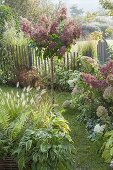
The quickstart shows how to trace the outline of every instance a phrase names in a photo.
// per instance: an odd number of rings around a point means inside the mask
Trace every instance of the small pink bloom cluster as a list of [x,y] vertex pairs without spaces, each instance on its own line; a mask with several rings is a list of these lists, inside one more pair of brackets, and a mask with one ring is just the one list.
[[57,19],[60,21],[67,19],[67,8],[63,7],[60,9],[59,10],[57,14]]
[[108,63],[103,66],[100,70],[100,74],[105,77],[107,77],[111,72],[113,75],[113,60],[110,60]]
[[26,36],[30,36],[32,28],[32,25],[30,21],[29,21],[25,18],[24,17],[21,21],[21,29],[25,34]]
[[66,52],[67,51],[66,46],[62,46],[59,50],[57,54],[63,56]]
[[58,34],[58,28],[59,24],[58,21],[54,21],[51,26],[50,30],[50,34]]
[[81,31],[80,33],[80,29],[71,19],[71,21],[67,19],[67,9],[63,7],[63,8],[60,9],[53,20],[46,16],[43,16],[39,18],[38,22],[34,25],[31,24],[27,19],[23,19],[21,23],[21,30],[26,34],[24,35],[29,35],[33,41],[38,46],[36,47],[40,47],[40,49],[46,50],[46,54],[50,54],[54,56],[55,55],[63,56],[70,47],[74,42],[76,39],[80,37]]
[[111,86],[107,86],[109,87],[105,88],[105,90],[103,94],[103,98],[109,100],[109,99],[113,100],[113,87]]
[[92,87],[96,89],[97,88],[105,88],[107,85],[106,80],[98,80],[96,77],[91,75],[92,74],[83,73],[81,74],[83,81],[84,79],[84,83],[85,82],[89,85],[91,86],[89,87]]
[[61,37],[60,35],[61,40],[65,45],[69,45],[73,43],[73,40],[79,38],[80,34],[81,34],[80,29],[74,22],[70,21],[67,23],[66,24],[62,32],[61,33]]

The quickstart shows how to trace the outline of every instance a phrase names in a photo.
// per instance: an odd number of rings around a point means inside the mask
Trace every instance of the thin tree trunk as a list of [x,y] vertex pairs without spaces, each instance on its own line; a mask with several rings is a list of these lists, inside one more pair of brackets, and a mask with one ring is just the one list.
[[52,110],[54,113],[54,102],[55,104],[54,97],[54,61],[52,56],[51,61],[51,88],[52,102]]

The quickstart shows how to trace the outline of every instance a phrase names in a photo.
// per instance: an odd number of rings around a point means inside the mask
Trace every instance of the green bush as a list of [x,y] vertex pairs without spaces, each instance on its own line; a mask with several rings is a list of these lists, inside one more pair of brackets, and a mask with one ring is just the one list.
[[13,17],[13,13],[10,7],[5,5],[0,5],[0,38],[2,38],[2,35],[5,30],[5,22],[10,21]]
[[2,43],[4,43],[6,45],[12,45],[16,46],[17,44],[17,46],[28,45],[28,39],[26,38],[25,37],[22,31],[17,30],[15,21],[14,20],[13,18],[12,20],[5,22],[5,29],[3,33],[2,39]]

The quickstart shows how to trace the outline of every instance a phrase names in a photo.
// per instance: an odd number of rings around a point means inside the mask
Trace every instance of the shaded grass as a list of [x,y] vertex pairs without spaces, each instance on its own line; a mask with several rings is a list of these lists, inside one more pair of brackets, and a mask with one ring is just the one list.
[[[86,168],[86,170],[109,170],[109,166],[106,165],[102,159],[100,154],[99,153],[99,146],[96,145],[98,144],[91,142],[88,138],[88,133],[86,129],[84,124],[77,121],[77,117],[78,113],[76,113],[72,110],[68,110],[70,111],[63,112],[63,115],[68,122],[71,130],[71,136],[74,142],[74,143],[76,150],[76,160],[78,168],[83,168],[85,170],[84,168]],[[68,93],[61,93],[56,95],[56,100],[60,105],[61,106],[63,102],[64,101],[71,98],[70,94]]]
[[[109,168],[103,161],[100,154],[99,155],[99,150],[100,148],[95,143],[91,142],[88,138],[88,133],[86,129],[84,124],[77,121],[77,114],[80,114],[70,110],[66,112],[64,110],[62,114],[69,123],[70,128],[71,132],[71,136],[73,140],[75,148],[76,148],[76,156],[75,160],[77,164],[77,168],[74,169],[76,170],[80,170],[79,168],[83,168],[83,170],[109,170]],[[58,103],[59,105],[56,109],[57,111],[62,110],[62,103],[66,100],[71,99],[71,97],[70,93],[65,92],[59,93],[60,92],[55,92],[55,103]],[[7,92],[12,90],[16,92],[17,92],[17,90],[21,91],[21,89],[13,88],[11,88],[7,86],[5,87],[1,87],[3,91]]]

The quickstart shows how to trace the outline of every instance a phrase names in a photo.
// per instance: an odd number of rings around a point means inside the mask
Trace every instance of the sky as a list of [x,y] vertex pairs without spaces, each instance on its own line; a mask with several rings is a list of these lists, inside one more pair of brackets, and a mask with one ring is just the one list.
[[[62,0],[67,6],[68,8],[74,4],[78,4],[76,5],[80,8],[83,8],[85,12],[86,11],[96,11],[99,7],[99,0]],[[60,1],[58,0],[52,0],[56,3],[57,3]]]

